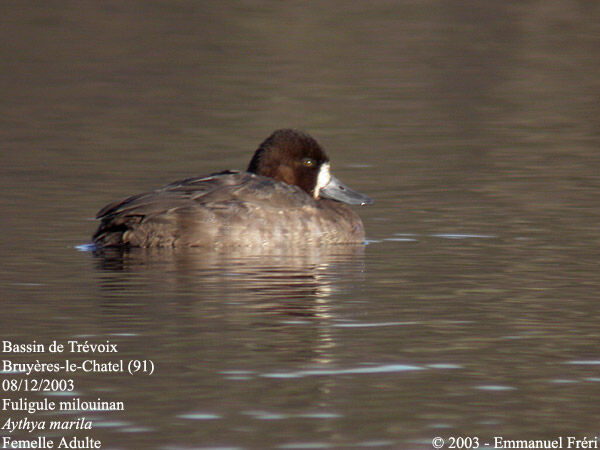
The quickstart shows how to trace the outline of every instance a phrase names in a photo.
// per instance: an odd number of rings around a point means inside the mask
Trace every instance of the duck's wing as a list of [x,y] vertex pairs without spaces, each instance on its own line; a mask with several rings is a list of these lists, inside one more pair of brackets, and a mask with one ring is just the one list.
[[174,182],[155,190],[136,195],[108,204],[99,211],[96,216],[101,222],[93,237],[94,242],[103,246],[119,246],[124,245],[145,246],[170,245],[173,238],[176,234],[178,211],[187,208],[214,192],[236,184],[243,183],[245,174],[234,171],[224,171],[207,176],[190,178]]
[[[227,228],[231,228],[234,224],[241,229],[246,229],[252,223],[261,221],[260,216],[272,214],[268,211],[286,211],[312,203],[312,199],[297,187],[278,182],[272,179],[245,172],[226,171],[203,177],[186,179],[172,183],[155,190],[130,197],[107,205],[98,212],[97,217],[101,222],[93,238],[96,243],[103,246],[120,246],[124,245],[148,247],[153,246],[169,246],[184,242],[188,245],[204,245],[201,241],[215,239]],[[257,220],[251,222],[251,217]]]
[[117,216],[152,216],[188,204],[191,199],[198,199],[224,187],[238,184],[242,174],[238,171],[227,170],[222,172],[212,174],[207,176],[190,178],[174,182],[155,190],[125,198],[111,203],[102,208],[96,215],[96,219],[105,219]]

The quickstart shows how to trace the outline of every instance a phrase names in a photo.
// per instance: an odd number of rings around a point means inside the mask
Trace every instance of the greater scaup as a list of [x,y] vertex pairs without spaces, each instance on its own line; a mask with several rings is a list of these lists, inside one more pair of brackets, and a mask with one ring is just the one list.
[[98,247],[185,247],[196,246],[213,247],[271,245],[284,246],[308,245],[312,243],[335,244],[362,243],[365,237],[363,224],[358,216],[340,202],[356,205],[372,204],[370,198],[347,187],[330,174],[329,159],[317,141],[307,134],[296,130],[283,129],[276,131],[261,144],[254,154],[246,172],[226,171],[199,178],[191,178],[175,182],[158,189],[109,204],[98,212],[97,217],[102,222],[92,238]]

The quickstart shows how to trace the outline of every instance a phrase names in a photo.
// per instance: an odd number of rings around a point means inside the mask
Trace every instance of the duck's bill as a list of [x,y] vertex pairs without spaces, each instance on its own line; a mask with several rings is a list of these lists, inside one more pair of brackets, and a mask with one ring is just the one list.
[[319,195],[322,197],[331,199],[353,205],[365,205],[372,204],[373,200],[365,195],[351,189],[342,183],[335,177],[331,176],[329,183],[319,191]]

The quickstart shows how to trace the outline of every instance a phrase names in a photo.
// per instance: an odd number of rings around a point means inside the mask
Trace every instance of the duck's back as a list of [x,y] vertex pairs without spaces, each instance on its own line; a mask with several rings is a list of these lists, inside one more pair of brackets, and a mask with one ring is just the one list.
[[228,171],[200,178],[192,178],[173,183],[156,190],[135,196],[108,205],[97,214],[101,223],[93,238],[98,246],[132,246],[136,247],[195,246],[217,247],[274,245],[279,246],[305,245],[310,242],[321,243],[358,243],[364,241],[364,230],[359,217],[339,202],[324,199],[316,200],[298,187],[253,174]]

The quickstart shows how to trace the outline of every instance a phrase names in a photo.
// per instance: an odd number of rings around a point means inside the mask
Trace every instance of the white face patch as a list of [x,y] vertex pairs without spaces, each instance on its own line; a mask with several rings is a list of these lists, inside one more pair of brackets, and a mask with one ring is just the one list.
[[331,179],[330,168],[330,163],[323,163],[320,168],[315,189],[314,190],[314,197],[316,200],[319,196],[321,189],[328,185]]

